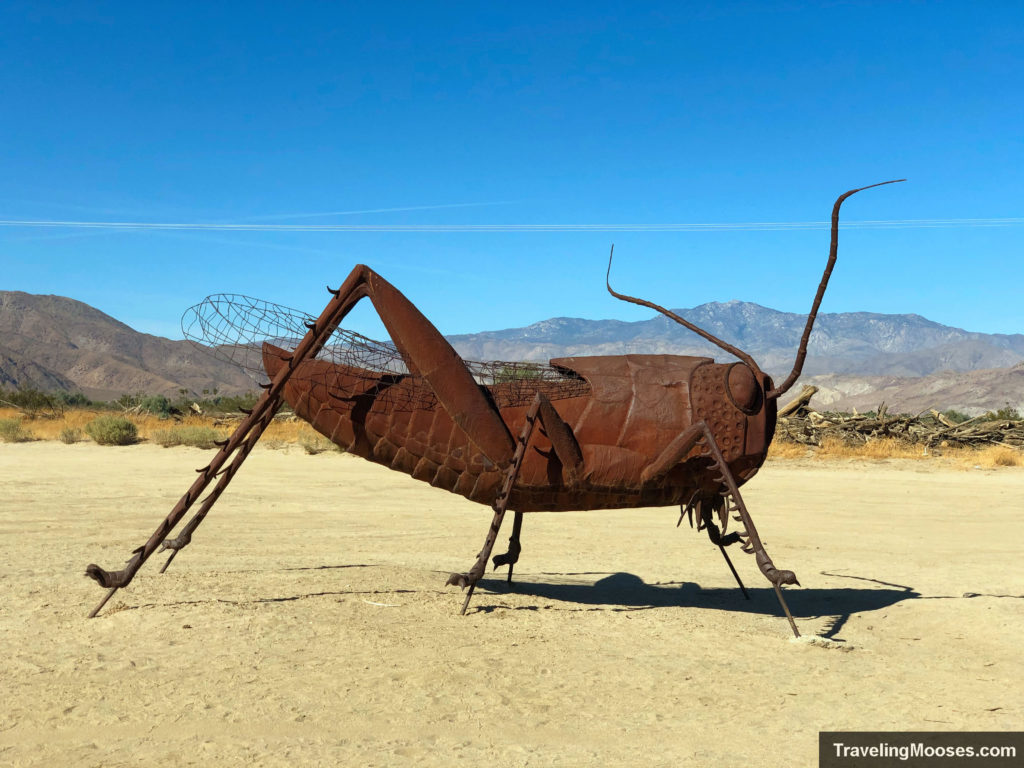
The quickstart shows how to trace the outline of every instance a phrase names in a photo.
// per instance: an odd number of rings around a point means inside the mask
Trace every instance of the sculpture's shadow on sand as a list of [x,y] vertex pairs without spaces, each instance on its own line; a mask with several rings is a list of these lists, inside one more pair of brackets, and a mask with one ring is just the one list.
[[[751,598],[747,601],[738,587],[703,588],[697,583],[680,581],[648,584],[632,573],[575,572],[571,573],[541,573],[515,577],[510,585],[501,573],[481,579],[469,607],[469,613],[490,613],[501,610],[628,611],[676,608],[737,612],[783,617],[782,610],[771,586],[747,588]],[[838,635],[851,616],[887,608],[906,600],[1001,598],[1024,600],[1024,595],[965,593],[961,595],[922,595],[911,587],[862,576],[822,572],[824,576],[875,585],[859,587],[786,588],[785,592],[791,612],[796,620],[824,620],[825,626],[818,636],[845,643]],[[224,603],[233,605],[289,602],[315,598],[430,593],[458,595],[458,590],[446,587],[435,590],[391,588],[310,592],[244,600],[206,598],[160,603],[163,607]],[[559,606],[532,604],[500,605],[492,599],[506,595],[537,598],[563,604]],[[283,571],[308,571],[379,567],[373,564],[359,563],[282,568]],[[121,607],[117,610],[133,610],[156,607],[157,602]]]
[[[584,580],[600,574],[590,573],[539,574],[529,580],[514,579],[510,586],[504,579],[482,578],[478,586],[492,593],[535,597],[567,604],[567,610],[637,611],[664,608],[690,608],[782,616],[781,607],[771,586],[747,588],[751,599],[745,599],[739,588],[703,588],[692,582],[667,582],[648,584],[634,574],[620,572],[592,581]],[[796,619],[828,619],[830,625],[821,636],[834,639],[851,615],[887,608],[905,600],[921,599],[922,595],[911,588],[862,577],[844,576],[848,578],[871,582],[879,587],[817,588],[786,588],[785,593],[791,611]],[[499,606],[487,604],[487,594],[478,592],[470,609],[485,612],[498,610]],[[538,605],[517,606],[521,610],[538,610]]]

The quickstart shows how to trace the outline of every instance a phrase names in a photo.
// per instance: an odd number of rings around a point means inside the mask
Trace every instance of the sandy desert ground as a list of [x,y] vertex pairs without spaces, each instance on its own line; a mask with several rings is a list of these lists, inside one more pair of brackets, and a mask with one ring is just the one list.
[[521,560],[510,592],[501,573],[486,578],[464,617],[459,590],[444,586],[448,571],[468,569],[485,535],[490,511],[350,456],[257,449],[187,549],[162,576],[157,555],[96,620],[85,618],[104,592],[82,574],[89,561],[114,569],[146,540],[211,453],[142,445],[120,448],[37,442],[0,446],[0,540],[2,547],[0,763],[15,766],[235,765],[308,766],[675,766],[816,765],[818,730],[1024,730],[1024,668],[1019,647],[1024,615],[1024,468],[961,470],[937,462],[773,460],[745,487],[748,506],[777,565],[795,570],[804,585],[786,593],[806,641],[794,641],[771,590],[748,555],[732,555],[753,596],[744,602],[715,546],[683,524],[673,509],[526,516]]

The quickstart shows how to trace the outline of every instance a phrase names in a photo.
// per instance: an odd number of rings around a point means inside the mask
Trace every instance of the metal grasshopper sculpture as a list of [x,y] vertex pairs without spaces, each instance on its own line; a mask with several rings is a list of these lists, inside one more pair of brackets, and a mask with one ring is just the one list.
[[[545,365],[517,363],[467,363],[404,295],[365,265],[356,266],[317,319],[272,304],[235,296],[211,297],[186,314],[186,336],[214,345],[215,353],[234,361],[259,349],[260,366],[271,380],[257,403],[190,488],[123,570],[111,572],[91,563],[85,573],[110,591],[90,614],[92,618],[158,548],[172,552],[162,571],[186,545],[283,403],[347,451],[493,508],[494,514],[481,552],[469,572],[452,574],[447,583],[467,588],[463,614],[485,569],[507,509],[516,513],[508,552],[494,557],[494,566],[509,565],[508,580],[519,557],[523,513],[678,505],[719,547],[745,596],[746,591],[724,548],[739,541],[774,588],[795,635],[800,635],[779,587],[799,583],[792,571],[777,569],[766,552],[738,489],[763,463],[774,432],[778,399],[799,378],[813,324],[837,256],[839,209],[844,200],[864,187],[841,194],[833,207],[830,255],[802,336],[792,373],[777,387],[750,356],[657,304],[614,292],[606,276],[607,290],[617,298],[655,309],[738,358],[740,362],[718,363],[707,357],[636,355],[558,358]],[[376,342],[338,328],[345,315],[364,297],[370,299],[394,344]],[[214,478],[216,485],[177,537],[167,537]],[[743,530],[726,533],[732,515]]]

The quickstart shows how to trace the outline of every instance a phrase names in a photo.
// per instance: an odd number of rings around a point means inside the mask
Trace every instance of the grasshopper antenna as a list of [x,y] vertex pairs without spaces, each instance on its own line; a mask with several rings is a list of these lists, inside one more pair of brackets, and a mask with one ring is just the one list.
[[606,276],[606,287],[611,295],[621,300],[653,309],[687,328],[743,361],[756,373],[761,373],[759,366],[748,354],[693,324],[671,311],[652,302],[616,292],[610,285],[610,273],[614,251],[614,243],[611,248]]
[[766,393],[765,397],[769,400],[778,398],[788,390],[800,376],[805,359],[810,334],[821,302],[837,258],[839,213],[842,203],[850,196],[864,190],[879,186],[906,181],[906,179],[899,179],[874,184],[848,191],[838,197],[834,205],[831,218],[831,237],[829,257],[802,335],[793,369],[784,382]]

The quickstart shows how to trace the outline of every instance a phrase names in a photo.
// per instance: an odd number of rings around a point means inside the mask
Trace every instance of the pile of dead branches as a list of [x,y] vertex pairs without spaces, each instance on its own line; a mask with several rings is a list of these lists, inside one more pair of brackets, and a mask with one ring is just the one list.
[[1001,419],[992,420],[990,415],[980,416],[956,423],[933,408],[918,414],[889,414],[884,403],[872,414],[820,412],[810,407],[810,400],[817,391],[817,387],[805,386],[800,396],[779,411],[776,438],[807,445],[821,446],[824,441],[831,439],[850,445],[862,445],[875,440],[892,439],[908,444],[933,448],[956,447],[983,447],[989,445],[1001,445],[1018,449],[1024,448],[1024,421]]

